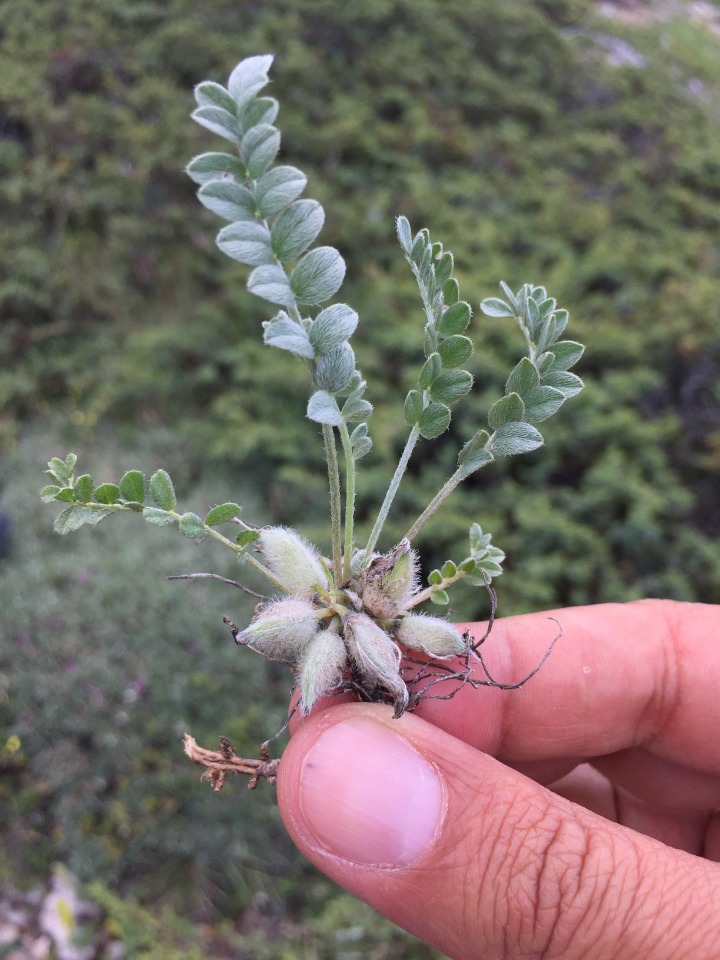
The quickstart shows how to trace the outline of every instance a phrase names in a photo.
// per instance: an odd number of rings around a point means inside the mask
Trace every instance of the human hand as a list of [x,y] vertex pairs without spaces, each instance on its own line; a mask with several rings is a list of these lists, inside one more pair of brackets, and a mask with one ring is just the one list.
[[[720,607],[659,601],[575,608],[553,613],[563,626],[564,636],[540,672],[524,687],[513,692],[465,687],[452,701],[425,700],[414,714],[394,720],[387,706],[342,702],[313,715],[295,733],[283,756],[278,783],[280,809],[291,836],[303,853],[335,881],[419,938],[457,960],[561,957],[565,960],[715,960],[720,957]],[[500,619],[482,651],[494,676],[503,680],[525,675],[538,662],[555,630],[545,613]]]

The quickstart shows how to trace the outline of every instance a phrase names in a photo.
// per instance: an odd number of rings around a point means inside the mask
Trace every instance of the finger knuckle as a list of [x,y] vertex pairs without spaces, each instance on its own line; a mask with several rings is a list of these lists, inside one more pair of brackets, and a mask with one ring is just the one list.
[[632,896],[635,865],[632,854],[621,861],[614,855],[612,846],[604,843],[578,819],[557,813],[543,818],[528,826],[528,838],[519,848],[524,851],[522,869],[518,863],[515,873],[515,899],[523,914],[517,927],[525,949],[529,946],[535,951],[532,955],[542,959],[586,957],[587,945],[601,938],[607,942],[609,923],[620,930]]

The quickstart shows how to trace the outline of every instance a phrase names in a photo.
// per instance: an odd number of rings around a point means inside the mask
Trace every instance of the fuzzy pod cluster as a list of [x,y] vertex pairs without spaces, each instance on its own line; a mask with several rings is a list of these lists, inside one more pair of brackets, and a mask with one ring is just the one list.
[[235,641],[270,659],[288,662],[295,672],[301,711],[306,715],[320,698],[342,689],[362,690],[368,699],[392,702],[397,717],[408,707],[409,693],[401,669],[403,650],[418,652],[439,660],[464,654],[467,648],[463,639],[447,620],[403,610],[419,588],[418,557],[405,540],[388,554],[374,557],[369,566],[341,590],[333,589],[327,564],[315,547],[289,527],[275,526],[262,529],[256,544],[273,575],[282,583],[288,595],[265,604],[245,629],[237,633]]

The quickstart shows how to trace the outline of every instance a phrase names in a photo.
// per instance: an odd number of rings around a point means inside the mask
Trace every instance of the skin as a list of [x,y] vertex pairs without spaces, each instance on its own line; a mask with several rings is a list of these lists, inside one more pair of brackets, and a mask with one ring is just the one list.
[[557,631],[550,615],[560,622],[564,634],[543,668],[527,685],[516,691],[464,688],[452,701],[429,700],[396,721],[387,706],[327,701],[296,729],[279,767],[278,794],[281,813],[295,844],[327,875],[401,926],[455,960],[531,958],[574,960],[718,960],[720,951],[720,607],[662,601],[576,608],[499,620],[483,651],[492,675],[505,681],[519,679],[535,666]]

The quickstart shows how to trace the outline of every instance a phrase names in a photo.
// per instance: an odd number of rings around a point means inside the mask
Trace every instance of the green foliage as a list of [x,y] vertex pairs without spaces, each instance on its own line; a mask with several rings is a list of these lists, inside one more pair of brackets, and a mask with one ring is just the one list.
[[417,283],[427,320],[425,327],[424,346],[426,360],[418,376],[417,387],[409,392],[404,405],[405,420],[412,427],[416,427],[423,439],[435,439],[447,430],[451,421],[451,408],[471,390],[474,378],[468,371],[456,369],[472,354],[472,343],[468,338],[459,336],[466,327],[471,315],[469,304],[458,300],[458,283],[452,276],[454,259],[450,251],[444,251],[441,243],[431,241],[428,229],[422,230],[413,237],[409,221],[403,215],[397,219],[397,235]]
[[119,941],[128,960],[200,960],[207,956],[247,956],[257,960],[300,960],[310,955],[318,960],[353,960],[371,956],[377,960],[435,960],[440,954],[406,934],[368,907],[343,893],[324,899],[322,908],[304,927],[292,924],[263,894],[256,897],[254,907],[256,930],[246,923],[242,934],[226,924],[211,930],[204,926],[194,926],[166,906],[162,911],[149,911],[131,898],[122,898],[97,881],[88,885],[85,892],[103,911],[103,926],[107,934]]
[[[468,303],[460,301],[453,256],[423,228],[414,236],[406,216],[397,217],[396,233],[418,286],[425,316],[424,343],[425,361],[403,407],[404,419],[411,431],[359,562],[355,564],[356,463],[373,447],[365,420],[372,411],[349,339],[357,327],[358,314],[345,304],[333,304],[313,318],[303,316],[299,307],[320,304],[336,294],[345,276],[345,261],[334,247],[323,246],[308,250],[324,225],[325,213],[318,201],[297,199],[307,180],[295,167],[272,167],[280,147],[280,132],[273,124],[280,109],[276,99],[257,96],[268,83],[272,55],[257,55],[242,60],[231,72],[226,88],[210,80],[196,85],[194,121],[232,144],[238,154],[204,153],[191,160],[186,171],[200,187],[198,195],[203,205],[231,223],[217,234],[217,247],[231,259],[255,268],[246,281],[249,292],[286,308],[264,325],[264,343],[295,355],[310,373],[313,390],[306,408],[307,418],[322,425],[329,480],[332,557],[331,589],[319,616],[342,620],[344,608],[333,592],[348,585],[363,592],[351,577],[369,575],[374,551],[418,439],[435,440],[451,426],[451,408],[472,390],[474,375],[461,367],[474,351],[471,340],[463,335],[472,314]],[[532,423],[546,420],[583,387],[580,378],[566,371],[584,352],[581,344],[559,340],[569,318],[541,288],[526,284],[515,295],[505,283],[500,284],[507,299],[491,298],[480,305],[489,317],[516,317],[530,352],[508,377],[505,397],[493,405],[487,417],[492,433],[479,430],[460,452],[457,469],[431,501],[402,540],[409,544],[461,481],[497,457],[529,453],[544,442]],[[62,461],[54,457],[47,472],[54,483],[41,491],[42,500],[69,503],[56,519],[55,530],[65,534],[86,524],[95,525],[112,512],[140,511],[153,527],[175,523],[186,538],[201,540],[207,535],[240,554],[252,540],[244,536],[234,544],[212,529],[225,515],[217,510],[208,523],[193,513],[176,514],[176,493],[168,472],[158,469],[147,483],[137,469],[125,474],[118,485],[105,483],[95,487],[89,474],[74,480],[75,454]],[[473,571],[469,568],[444,578],[441,586],[422,598],[447,604],[446,587]],[[342,531],[341,488],[335,433],[337,428],[345,459],[345,513]],[[283,591],[292,593],[272,565],[248,558]],[[404,607],[371,614],[383,628],[411,605],[407,596]],[[480,579],[483,584],[502,571],[494,560]],[[229,503],[228,520],[236,520],[241,508]],[[346,424],[361,421],[350,435]],[[154,505],[142,505],[148,492]],[[135,500],[122,496],[125,489]]]

